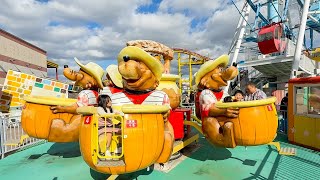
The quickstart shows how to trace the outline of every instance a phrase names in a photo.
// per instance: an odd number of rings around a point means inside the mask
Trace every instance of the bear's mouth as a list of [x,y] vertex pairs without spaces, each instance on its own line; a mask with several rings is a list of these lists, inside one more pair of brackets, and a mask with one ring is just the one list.
[[129,86],[130,85],[131,85],[137,82],[139,79],[134,80],[136,79],[127,79],[123,78]]
[[216,77],[211,77],[212,80],[216,82],[221,86],[227,86],[227,80],[225,80],[220,76],[214,76]]

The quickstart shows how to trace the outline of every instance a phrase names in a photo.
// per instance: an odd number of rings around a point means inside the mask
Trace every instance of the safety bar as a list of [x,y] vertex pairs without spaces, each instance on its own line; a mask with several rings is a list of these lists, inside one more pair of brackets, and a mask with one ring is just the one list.
[[[93,142],[92,140],[91,142],[94,148],[94,156],[97,156],[93,158],[108,159],[120,159],[124,154],[124,146],[123,142],[124,128],[124,123],[123,118],[121,115],[112,113],[108,113],[110,114],[107,114],[100,116],[96,114],[93,115],[93,125],[94,125],[91,137],[96,138]],[[121,137],[121,146],[122,144],[121,150],[122,148],[120,155],[115,155],[115,152],[113,155],[109,156],[105,154],[103,155],[98,152],[100,151],[99,148],[100,148],[99,143],[99,127],[104,127],[105,131],[104,130],[104,135],[103,137],[107,138],[107,133],[106,129],[111,127],[108,127],[107,125],[107,121],[110,117],[111,119],[112,124],[112,130],[116,129],[116,125],[120,125],[121,131],[121,135],[117,135],[113,130],[112,133],[111,142],[117,140],[114,138]],[[104,118],[104,126],[99,126],[99,118]],[[105,149],[107,149],[106,144],[104,144]],[[112,146],[112,145],[113,144],[109,145]]]

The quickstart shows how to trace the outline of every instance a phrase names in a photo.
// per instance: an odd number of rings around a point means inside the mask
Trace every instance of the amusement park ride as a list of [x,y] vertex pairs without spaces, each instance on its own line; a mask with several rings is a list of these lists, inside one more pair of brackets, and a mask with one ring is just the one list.
[[[320,2],[314,0],[309,8],[310,0],[290,2],[288,0],[256,1],[246,0],[242,10],[238,9],[241,16],[229,53],[234,55],[230,62],[228,55],[223,55],[213,60],[209,58],[188,50],[177,48],[172,49],[160,43],[147,40],[131,41],[119,52],[117,68],[107,70],[107,80],[103,81],[104,70],[96,64],[91,62],[85,65],[76,59],[77,64],[81,67],[79,71],[73,71],[66,67],[64,71],[64,75],[82,89],[77,99],[29,96],[24,98],[25,103],[22,115],[22,125],[24,130],[29,136],[54,142],[79,142],[82,156],[85,162],[93,169],[103,173],[117,175],[137,171],[148,167],[156,163],[165,163],[169,161],[172,154],[178,153],[183,148],[198,140],[199,134],[203,134],[210,143],[217,146],[231,148],[238,146],[254,146],[267,144],[276,146],[280,155],[295,155],[295,149],[281,148],[279,142],[273,142],[277,134],[278,122],[278,117],[275,105],[276,98],[272,97],[263,100],[236,102],[221,102],[227,91],[232,92],[237,88],[241,87],[241,78],[235,81],[238,86],[230,87],[230,81],[241,75],[238,68],[248,68],[260,72],[258,76],[249,75],[249,79],[276,79],[276,82],[289,82],[289,128],[294,130],[288,135],[291,142],[320,150],[320,140],[302,140],[300,133],[304,131],[299,126],[310,128],[312,135],[320,134],[319,111],[319,77],[295,79],[300,71],[310,74],[317,74],[319,66],[318,62],[312,61],[308,57],[315,60],[320,59],[316,54],[317,50],[301,51],[307,25],[310,32],[311,46],[304,50],[313,49],[313,31],[320,31],[319,14]],[[195,86],[197,91],[195,109],[181,106],[182,83],[186,81],[189,85],[188,94],[192,92]],[[110,95],[113,112],[105,114],[98,113],[96,100],[106,95]],[[303,9],[298,37],[295,31],[296,27],[292,22],[289,9],[294,6]],[[178,62],[178,75],[170,74],[170,61],[176,58]],[[233,66],[237,61],[239,53],[249,53],[248,59],[237,67]],[[189,77],[188,81],[182,80],[182,69],[186,65],[189,70]],[[193,65],[202,65],[194,77]],[[184,126],[194,127],[197,132],[185,131]],[[250,17],[250,10],[254,11],[254,18]],[[304,95],[308,97],[306,102],[302,101]],[[249,23],[249,19],[254,19],[254,24]],[[219,91],[223,86],[227,86],[224,91]],[[208,96],[215,96],[213,102]],[[302,120],[309,123],[303,126]],[[109,147],[107,147],[107,141],[111,141]],[[111,155],[105,152],[108,148]],[[263,15],[267,9],[267,17]],[[277,85],[278,89],[285,88]],[[193,115],[193,111],[199,112]]]
[[[94,63],[84,65],[75,59],[81,68],[78,72],[65,69],[64,73],[67,78],[75,80],[75,85],[80,85],[83,89],[79,94],[78,100],[46,97],[25,97],[26,103],[22,115],[22,124],[26,133],[33,137],[45,139],[52,142],[66,142],[79,141],[83,158],[91,168],[100,172],[117,175],[136,171],[146,168],[155,163],[165,163],[169,161],[171,154],[175,153],[191,143],[198,140],[199,135],[184,134],[184,125],[192,126],[207,138],[209,142],[218,146],[233,148],[237,146],[254,146],[264,144],[274,144],[282,154],[289,154],[294,152],[280,151],[280,144],[273,141],[276,136],[278,119],[276,109],[274,105],[275,98],[253,101],[209,104],[207,109],[201,108],[206,105],[201,103],[195,108],[201,111],[201,121],[191,114],[191,109],[180,107],[176,100],[180,100],[180,91],[176,84],[179,77],[169,74],[162,74],[165,70],[157,57],[161,56],[165,58],[172,59],[173,50],[159,43],[152,41],[136,41],[133,46],[128,46],[122,49],[118,56],[118,67],[121,79],[109,79],[112,83],[104,86],[101,79],[103,74],[100,67]],[[235,66],[227,67],[229,58],[226,54],[215,60],[205,60],[197,73],[195,80],[199,92],[201,92],[200,99],[207,98],[206,91],[217,90],[226,85],[228,80],[232,79],[238,74],[238,70]],[[98,99],[105,95],[111,96],[113,113],[102,115],[98,113],[97,108],[94,102],[99,88],[103,89]],[[122,87],[116,87],[117,81],[122,81],[123,89],[117,93],[104,94],[103,90]],[[105,153],[108,132],[112,134],[109,150],[112,154]],[[121,129],[116,130],[100,132],[101,128]],[[240,108],[238,116],[229,111]],[[184,121],[183,112],[188,112],[188,120]],[[180,50],[178,53],[187,53]],[[196,120],[192,122],[190,117]],[[167,73],[171,70],[167,69]]]

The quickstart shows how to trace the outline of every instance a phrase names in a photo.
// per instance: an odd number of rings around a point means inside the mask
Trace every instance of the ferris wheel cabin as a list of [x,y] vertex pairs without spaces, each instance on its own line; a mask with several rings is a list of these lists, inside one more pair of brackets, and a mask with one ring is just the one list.
[[258,38],[257,38],[259,50],[260,50],[262,54],[279,53],[283,52],[285,48],[285,42],[282,37],[283,37],[283,31],[282,24],[278,23],[276,24],[274,24],[266,26],[260,29],[260,30],[258,34]]

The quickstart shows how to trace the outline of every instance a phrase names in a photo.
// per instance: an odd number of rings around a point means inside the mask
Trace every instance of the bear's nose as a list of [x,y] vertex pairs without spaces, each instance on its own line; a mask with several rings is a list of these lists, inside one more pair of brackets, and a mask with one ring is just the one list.
[[64,68],[68,68],[68,65],[64,65]]
[[123,60],[126,62],[130,60],[130,57],[126,55],[127,56],[123,56]]

